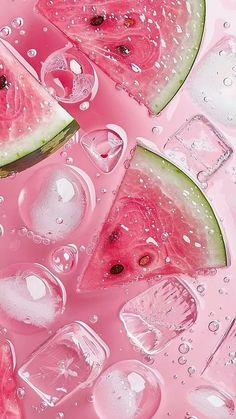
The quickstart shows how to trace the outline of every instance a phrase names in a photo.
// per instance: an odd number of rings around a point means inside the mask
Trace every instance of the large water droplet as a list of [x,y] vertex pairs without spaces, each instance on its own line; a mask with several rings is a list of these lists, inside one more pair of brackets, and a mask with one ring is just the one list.
[[76,247],[71,245],[67,245],[65,246],[61,246],[54,250],[51,256],[51,262],[53,267],[57,272],[62,273],[68,273],[76,266],[77,262],[78,253]]

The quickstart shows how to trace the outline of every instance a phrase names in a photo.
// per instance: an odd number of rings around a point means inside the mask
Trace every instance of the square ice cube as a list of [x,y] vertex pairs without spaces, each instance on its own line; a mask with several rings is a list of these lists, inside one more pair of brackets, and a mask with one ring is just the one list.
[[155,354],[161,350],[174,338],[193,325],[197,317],[197,305],[194,298],[186,286],[174,277],[167,277],[158,281],[157,284],[138,295],[126,303],[121,310],[120,315],[128,336],[134,344],[140,348],[146,353],[150,355]]
[[34,352],[23,366],[19,369],[18,374],[49,406],[55,406],[66,397],[76,390],[82,389],[92,384],[102,371],[104,363],[109,354],[109,350],[107,346],[94,331],[82,322],[74,322],[58,330],[56,334]]
[[228,328],[218,343],[213,351],[210,355],[202,372],[202,375],[214,383],[218,383],[230,393],[234,397],[236,397],[236,318],[234,318],[230,324]]
[[222,133],[213,126],[209,120],[202,115],[196,115],[189,121],[182,126],[174,135],[170,137],[164,147],[164,151],[167,156],[181,166],[190,171],[192,176],[196,177],[201,182],[209,178],[213,174],[226,162],[233,152],[231,148],[228,144]]
[[210,50],[200,62],[189,81],[189,90],[192,97],[203,110],[221,123],[231,126],[236,126],[236,49],[236,37],[231,36],[229,37],[225,37]]

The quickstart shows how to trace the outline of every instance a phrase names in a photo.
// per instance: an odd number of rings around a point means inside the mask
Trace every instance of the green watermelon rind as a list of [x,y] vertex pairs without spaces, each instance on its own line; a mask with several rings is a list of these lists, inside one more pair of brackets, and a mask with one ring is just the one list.
[[138,160],[138,165],[144,166],[144,168],[152,169],[152,176],[157,176],[164,180],[163,184],[165,187],[165,191],[168,196],[168,185],[172,191],[175,190],[177,200],[180,195],[185,190],[191,191],[188,198],[190,200],[199,203],[198,210],[202,213],[198,215],[199,223],[199,227],[203,226],[205,220],[207,223],[209,228],[213,230],[214,234],[209,236],[207,241],[209,254],[212,257],[209,260],[209,267],[219,267],[228,266],[230,262],[228,255],[223,233],[216,215],[205,195],[192,179],[174,164],[162,156],[139,145],[138,145],[134,160],[131,163],[131,167],[135,167]]
[[[65,118],[62,120],[56,120],[55,126],[53,130],[54,132],[49,140],[46,141],[44,136],[42,135],[38,142],[37,148],[35,145],[33,138],[34,133],[32,133],[32,146],[29,148],[25,148],[20,154],[16,152],[13,156],[11,162],[3,164],[0,167],[0,177],[6,177],[15,172],[20,172],[30,167],[39,162],[57,150],[75,134],[79,128],[79,123],[75,120],[64,111]],[[60,113],[64,110],[60,109]],[[1,164],[1,158],[0,163]]]
[[[190,38],[190,42],[194,44],[189,46],[191,48],[192,54],[187,57],[187,59],[184,59],[182,67],[177,69],[175,74],[169,82],[167,86],[158,93],[157,97],[152,101],[151,106],[154,113],[158,114],[164,109],[177,93],[187,78],[194,64],[198,54],[202,41],[204,32],[206,16],[206,4],[205,0],[196,0],[192,2],[194,7],[194,13],[196,18],[191,19],[189,23],[191,26],[195,25],[195,35],[194,42],[191,35]],[[187,51],[189,45],[184,45],[185,50]],[[192,26],[190,29],[192,33]]]

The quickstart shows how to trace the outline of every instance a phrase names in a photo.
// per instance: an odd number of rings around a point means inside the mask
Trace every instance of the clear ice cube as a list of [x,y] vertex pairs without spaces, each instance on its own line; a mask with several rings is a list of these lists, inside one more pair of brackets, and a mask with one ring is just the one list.
[[197,317],[197,306],[194,298],[186,286],[174,277],[169,277],[159,280],[157,284],[138,295],[126,303],[121,310],[120,315],[128,336],[134,344],[140,348],[146,353],[150,355],[155,354],[161,350],[174,338],[193,325]]
[[34,173],[34,183],[30,177],[21,191],[19,197],[19,207],[21,216],[26,225],[36,233],[54,240],[59,240],[65,237],[80,225],[83,220],[87,204],[86,187],[81,176],[69,167],[60,165],[50,165],[42,168]]
[[215,419],[224,419],[233,418],[235,411],[235,406],[233,400],[226,394],[216,388],[209,385],[204,385],[206,386],[201,386],[192,391],[188,395],[188,399],[190,403],[198,412],[202,414],[208,418]]
[[124,142],[122,138],[116,131],[109,129],[102,129],[98,130],[92,131],[82,136],[81,143],[88,154],[90,158],[97,168],[103,172],[108,173],[112,171],[117,164],[121,156],[124,146]]
[[236,397],[236,317],[230,324],[230,325],[218,343],[213,351],[210,355],[201,374],[211,381],[220,384],[222,388],[226,389],[234,397]]
[[200,181],[209,179],[208,178],[212,175],[228,160],[232,153],[232,149],[228,144],[222,133],[212,125],[210,121],[202,115],[196,115],[179,129],[174,135],[170,137],[164,147],[164,151],[166,155],[180,166],[190,171],[191,175]]
[[210,50],[198,65],[190,80],[189,87],[190,92],[193,98],[204,111],[221,123],[231,126],[236,126],[236,103],[235,99],[236,95],[236,37],[225,37]]
[[99,418],[104,419],[135,419],[144,419],[151,418],[159,408],[161,397],[161,391],[157,376],[149,367],[136,360],[124,360],[113,365],[100,376],[95,384],[93,393],[95,410]]
[[19,333],[30,333],[41,328],[49,328],[58,318],[62,314],[64,310],[66,299],[66,293],[63,285],[54,275],[41,265],[29,263],[12,264],[0,272],[0,309],[1,319],[8,328]]
[[55,335],[35,351],[18,371],[19,376],[50,406],[54,406],[66,398],[73,392],[90,386],[102,371],[104,363],[109,355],[109,350],[107,346],[97,334],[89,327],[81,322],[74,322],[57,331]]

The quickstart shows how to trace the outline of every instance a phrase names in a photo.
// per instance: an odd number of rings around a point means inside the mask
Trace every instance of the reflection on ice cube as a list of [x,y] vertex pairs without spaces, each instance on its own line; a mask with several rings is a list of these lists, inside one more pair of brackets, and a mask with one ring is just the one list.
[[131,419],[147,419],[152,417],[158,409],[161,401],[161,391],[157,376],[151,369],[140,362],[136,360],[129,360],[119,362],[113,365],[102,374],[97,381],[94,387],[94,400],[95,410],[100,419]]
[[222,123],[231,126],[236,126],[236,103],[235,99],[236,95],[236,37],[227,37],[222,39],[219,43],[212,48],[198,65],[193,75],[189,85],[190,92],[194,100],[201,106],[204,111]]
[[83,180],[74,170],[67,166],[55,165],[51,165],[42,168],[35,172],[33,181],[29,179],[19,196],[19,207],[22,218],[28,227],[39,234],[55,240],[58,240],[63,238],[80,225],[83,220],[87,202],[85,187]]
[[61,102],[73,103],[80,102],[84,100],[93,99],[98,89],[97,77],[94,69],[90,62],[82,52],[78,48],[70,47],[64,48],[54,52],[46,59],[42,66],[41,75],[42,82],[46,85],[50,92],[52,94]]
[[196,115],[179,129],[167,142],[164,147],[165,154],[173,161],[184,168],[190,171],[191,175],[200,181],[206,180],[218,170],[230,157],[233,151],[222,134],[203,115]]
[[86,133],[81,139],[81,143],[84,148],[88,154],[90,158],[97,168],[106,173],[111,172],[115,167],[120,159],[126,143],[126,133],[119,127],[115,125],[111,125],[111,129],[106,128],[93,131]]
[[37,264],[24,263],[22,264],[12,264],[0,272],[0,308],[1,318],[6,326],[11,330],[17,331],[19,333],[30,333],[41,328],[47,328],[51,326],[63,312],[66,300],[66,295],[64,287],[61,282],[44,267]]
[[236,319],[235,317],[226,331],[209,357],[203,370],[202,373],[206,377],[213,382],[217,382],[231,394],[236,398]]
[[226,419],[234,417],[235,408],[233,400],[226,394],[212,386],[205,385],[197,388],[193,391],[188,394],[188,399],[191,404],[196,408],[196,410],[204,415],[208,418],[215,419]]
[[124,305],[120,313],[120,317],[125,327],[128,336],[134,344],[140,348],[146,353],[150,355],[157,353],[161,350],[174,338],[193,325],[197,317],[197,307],[195,299],[190,293],[186,286],[174,277],[168,277],[160,280],[157,284],[135,297]]
[[49,339],[44,345],[40,347],[33,353],[25,364],[19,370],[19,375],[48,405],[53,406],[57,404],[76,390],[82,389],[92,384],[102,371],[104,363],[109,354],[109,350],[107,346],[93,330],[82,322],[74,322],[57,331],[53,338]]

